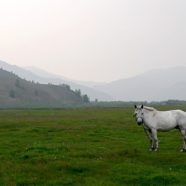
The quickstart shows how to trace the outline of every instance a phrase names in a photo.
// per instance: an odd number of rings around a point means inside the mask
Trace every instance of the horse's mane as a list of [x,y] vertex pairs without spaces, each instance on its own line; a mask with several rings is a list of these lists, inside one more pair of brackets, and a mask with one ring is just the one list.
[[149,111],[156,111],[156,109],[152,107],[143,106],[145,107],[143,108]]

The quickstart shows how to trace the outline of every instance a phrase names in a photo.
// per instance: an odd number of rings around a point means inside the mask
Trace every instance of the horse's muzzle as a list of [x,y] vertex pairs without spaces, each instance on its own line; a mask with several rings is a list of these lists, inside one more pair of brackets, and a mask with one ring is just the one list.
[[137,118],[137,124],[140,125],[143,123],[143,119],[141,118]]

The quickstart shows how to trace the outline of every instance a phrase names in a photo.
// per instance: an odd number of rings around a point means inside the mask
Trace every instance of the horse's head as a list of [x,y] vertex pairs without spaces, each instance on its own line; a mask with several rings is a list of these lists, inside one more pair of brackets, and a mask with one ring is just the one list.
[[144,116],[143,105],[137,106],[135,104],[134,108],[135,106],[134,116],[136,119],[137,124],[140,125],[143,123]]

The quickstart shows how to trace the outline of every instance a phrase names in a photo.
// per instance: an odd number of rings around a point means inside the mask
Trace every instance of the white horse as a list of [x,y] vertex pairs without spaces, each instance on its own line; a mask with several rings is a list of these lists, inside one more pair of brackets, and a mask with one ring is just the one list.
[[135,104],[135,108],[134,115],[136,119],[137,124],[139,125],[143,124],[144,129],[150,141],[151,146],[150,149],[151,150],[157,151],[159,146],[158,141],[157,135],[157,131],[168,131],[172,129],[179,129],[180,132],[183,138],[183,146],[181,150],[182,152],[186,150],[186,112],[185,112],[181,110],[159,111],[154,108],[150,107],[142,106],[144,105],[136,106]]

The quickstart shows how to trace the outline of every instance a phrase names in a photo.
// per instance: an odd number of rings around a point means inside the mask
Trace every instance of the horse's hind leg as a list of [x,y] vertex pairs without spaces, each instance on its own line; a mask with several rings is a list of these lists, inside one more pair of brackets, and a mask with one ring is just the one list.
[[182,147],[181,152],[185,152],[186,150],[186,133],[185,129],[180,129],[181,134],[183,139],[183,149]]

